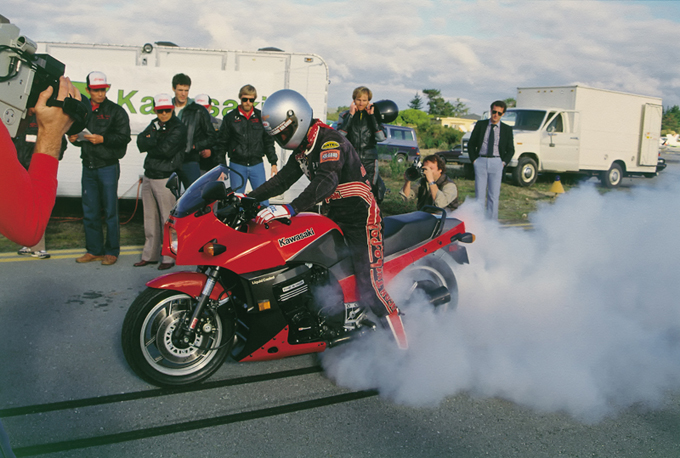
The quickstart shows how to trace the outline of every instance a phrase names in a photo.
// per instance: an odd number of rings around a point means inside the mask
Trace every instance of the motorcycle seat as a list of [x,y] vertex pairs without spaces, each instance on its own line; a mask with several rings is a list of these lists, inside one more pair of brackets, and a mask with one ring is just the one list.
[[419,243],[431,238],[435,230],[439,220],[433,215],[429,213],[420,211],[410,213],[386,217],[384,219],[384,255],[388,256],[413,246]]

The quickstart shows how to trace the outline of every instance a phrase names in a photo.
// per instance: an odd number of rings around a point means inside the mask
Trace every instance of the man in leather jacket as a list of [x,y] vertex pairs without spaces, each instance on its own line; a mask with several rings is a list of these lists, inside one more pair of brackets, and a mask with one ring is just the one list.
[[367,87],[360,86],[353,91],[350,109],[342,112],[339,116],[337,129],[348,139],[358,154],[367,173],[371,184],[373,193],[379,203],[384,199],[385,185],[379,176],[377,143],[386,139],[384,129],[379,119],[375,116],[374,109],[371,103],[372,93]]
[[[270,175],[276,176],[278,159],[274,147],[274,140],[265,131],[262,121],[262,115],[259,109],[254,108],[254,104],[257,97],[257,90],[251,85],[244,85],[239,92],[240,105],[225,115],[218,133],[218,152],[222,155],[226,154],[229,158],[229,167],[234,170],[230,174],[230,182],[234,185],[243,184],[234,188],[236,192],[245,193],[246,182],[250,181],[251,186],[254,190],[267,180],[262,157],[266,155],[271,166]],[[261,203],[268,206],[268,199]],[[235,172],[239,173],[243,178],[239,177]]]
[[[127,144],[131,141],[129,117],[124,109],[106,97],[106,92],[109,87],[104,73],[94,71],[87,76],[87,89],[92,107],[92,114],[87,122],[86,131],[70,136],[69,140],[81,149],[81,157],[83,165],[82,180],[82,200],[87,253],[75,260],[79,263],[102,261],[102,265],[111,265],[116,262],[120,251],[120,232],[118,210],[118,182],[120,174],[119,160],[123,158],[126,153]],[[102,210],[107,230],[105,240],[102,223]]]
[[[162,228],[176,202],[176,198],[166,186],[167,179],[178,169],[181,163],[187,135],[186,126],[174,115],[174,108],[171,97],[167,94],[160,94],[154,97],[154,109],[158,117],[152,121],[146,129],[137,136],[137,144],[139,151],[147,153],[144,163],[144,174],[142,182],[142,196],[144,211],[145,242],[141,258],[134,266],[139,267],[149,264],[156,264],[160,258],[163,239]],[[173,257],[163,257],[159,270],[165,270],[174,266]]]
[[311,182],[290,204],[271,206],[260,211],[255,222],[264,223],[276,218],[288,217],[312,208],[318,203],[324,201],[329,205],[328,217],[339,226],[350,249],[361,303],[369,308],[391,328],[400,347],[407,348],[408,344],[397,306],[385,289],[382,273],[384,255],[383,248],[383,224],[380,211],[372,193],[366,172],[356,152],[347,139],[338,132],[317,119],[312,119],[312,109],[301,95],[291,90],[282,90],[271,95],[265,104],[263,116],[267,123],[265,128],[283,148],[293,150],[287,162],[278,174],[250,193],[248,196],[260,201],[281,194],[291,186],[304,174]]
[[200,153],[213,147],[216,141],[216,133],[213,127],[210,115],[206,109],[188,97],[191,81],[190,77],[181,73],[173,76],[172,85],[175,96],[173,102],[175,114],[187,128],[187,137],[182,164],[177,172],[186,190],[200,175],[200,168],[199,163]]

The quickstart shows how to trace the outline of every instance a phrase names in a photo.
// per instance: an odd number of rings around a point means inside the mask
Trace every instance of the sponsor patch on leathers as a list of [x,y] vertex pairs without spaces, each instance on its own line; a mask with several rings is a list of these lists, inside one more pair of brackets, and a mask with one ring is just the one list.
[[339,160],[340,152],[339,150],[328,150],[330,151],[325,151],[321,153],[320,159],[320,163],[322,163],[332,161],[337,161]]
[[334,141],[328,141],[322,145],[321,150],[325,150],[330,149],[337,148],[339,147],[339,143]]

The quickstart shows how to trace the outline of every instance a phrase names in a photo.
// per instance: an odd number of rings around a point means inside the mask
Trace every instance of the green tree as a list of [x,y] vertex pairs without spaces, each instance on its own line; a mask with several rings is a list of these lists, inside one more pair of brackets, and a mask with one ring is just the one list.
[[516,102],[515,98],[510,97],[510,98],[503,99],[506,104],[508,108],[515,107],[516,107]]
[[662,120],[662,124],[661,128],[664,133],[676,133],[680,132],[680,107],[676,105],[671,107],[667,107],[663,112]]
[[337,121],[339,118],[339,114],[346,110],[350,110],[348,106],[341,106],[337,107],[336,111],[332,112],[329,111],[327,115],[327,120],[328,122]]
[[418,93],[416,93],[414,97],[409,103],[409,107],[410,109],[421,110],[423,105],[422,104],[422,100]]
[[431,115],[446,117],[452,117],[463,116],[469,113],[469,107],[458,98],[454,103],[447,101],[441,96],[441,91],[436,89],[424,89],[423,92],[428,98],[428,106],[429,108],[428,113]]
[[429,125],[431,117],[421,110],[411,108],[406,110],[400,111],[398,116],[394,123],[398,125],[404,125],[413,126],[417,127],[421,125]]

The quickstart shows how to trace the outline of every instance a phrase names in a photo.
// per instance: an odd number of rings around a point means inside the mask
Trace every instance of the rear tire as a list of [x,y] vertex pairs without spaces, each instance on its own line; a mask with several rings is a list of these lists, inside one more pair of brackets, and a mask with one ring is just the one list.
[[408,159],[407,155],[400,153],[396,155],[396,159],[397,163],[402,164],[406,163],[408,160]]
[[175,331],[185,318],[190,318],[197,300],[182,292],[148,288],[135,299],[128,311],[123,324],[121,341],[125,358],[135,373],[148,382],[158,386],[181,386],[199,382],[207,378],[217,371],[229,355],[235,340],[235,323],[231,314],[221,308],[217,312],[207,307],[200,319],[198,330],[190,342],[180,341]]
[[609,170],[601,174],[600,178],[601,182],[605,187],[610,188],[614,188],[618,186],[621,182],[623,177],[623,170],[621,166],[617,163],[613,163]]
[[423,258],[405,269],[394,278],[390,284],[390,296],[397,298],[397,306],[401,303],[406,305],[423,297],[421,293],[428,297],[426,290],[431,290],[438,287],[447,287],[451,299],[445,303],[435,306],[437,310],[445,312],[456,308],[458,303],[458,288],[456,278],[449,264],[439,257],[448,255],[440,253]]

